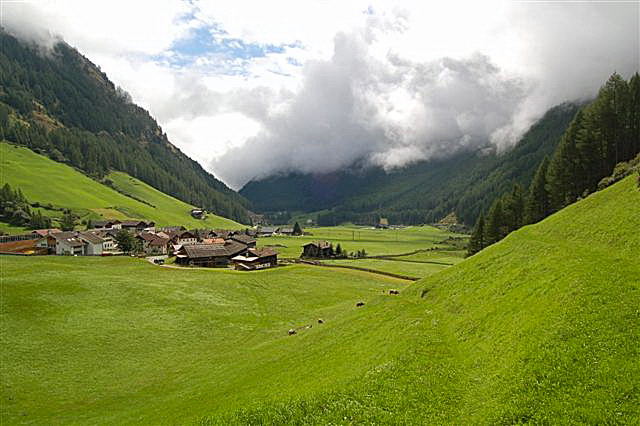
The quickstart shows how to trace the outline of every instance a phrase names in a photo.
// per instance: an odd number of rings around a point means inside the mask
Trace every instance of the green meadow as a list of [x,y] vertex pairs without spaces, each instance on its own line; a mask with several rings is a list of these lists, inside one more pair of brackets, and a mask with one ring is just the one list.
[[[628,178],[565,209],[538,224],[525,227],[474,256],[414,283],[359,271],[297,265],[250,273],[164,268],[131,258],[0,257],[3,279],[1,284],[2,386],[1,423],[146,424],[338,424],[361,423],[426,424],[634,424],[640,419],[640,261],[640,194],[632,178]],[[424,227],[417,243],[399,241],[385,252],[394,239],[370,241],[371,252],[400,253],[429,239],[434,246],[441,237],[432,228]],[[345,228],[338,228],[334,237],[353,250]],[[398,296],[387,294],[390,288],[401,290]],[[402,264],[411,262],[366,259]]]
[[431,226],[411,226],[400,229],[381,229],[352,225],[345,226],[306,228],[304,236],[279,236],[258,238],[258,246],[273,246],[284,257],[299,257],[302,251],[302,246],[307,243],[318,240],[327,240],[333,243],[334,247],[338,244],[349,253],[364,249],[368,255],[381,255],[410,253],[414,251],[440,247],[450,249],[448,244],[438,244],[449,237],[459,237],[460,235],[441,230]]
[[[165,194],[138,180],[120,172],[111,173],[108,177],[120,192],[90,178],[71,167],[35,153],[27,148],[14,146],[3,142],[0,145],[0,166],[2,170],[0,177],[0,185],[8,183],[15,188],[20,188],[31,203],[51,204],[55,207],[69,208],[84,219],[112,218],[117,219],[142,219],[153,220],[159,225],[183,225],[187,227],[204,227],[234,229],[243,226],[228,219],[211,214],[204,220],[196,220],[189,215],[192,206]],[[24,230],[6,225],[2,225],[2,231],[16,233]],[[54,217],[60,216],[60,211],[41,209],[42,213]],[[136,199],[123,194],[123,193],[131,195]]]

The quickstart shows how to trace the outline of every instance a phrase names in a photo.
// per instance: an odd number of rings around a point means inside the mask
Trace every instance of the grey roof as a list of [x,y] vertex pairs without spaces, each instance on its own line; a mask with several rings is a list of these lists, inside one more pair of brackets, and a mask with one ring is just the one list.
[[329,248],[331,245],[331,243],[327,241],[314,241],[303,245],[303,247],[311,245],[315,246],[321,249],[325,248]]
[[65,240],[76,237],[76,232],[72,231],[64,231],[57,233],[51,234],[51,236],[57,240]]
[[99,244],[103,243],[103,239],[99,236],[95,234],[88,232],[82,232],[84,233],[79,233],[78,237],[92,244]]
[[240,233],[241,234],[236,234],[231,237],[231,239],[248,245],[248,244],[252,244],[256,243],[256,240],[252,237],[248,235]]
[[261,233],[272,233],[276,232],[276,228],[274,227],[261,227],[258,232]]
[[252,248],[248,250],[250,254],[251,254],[259,258],[261,258],[273,256],[278,254],[274,249],[268,248],[264,247],[266,248]]
[[186,245],[181,248],[189,258],[225,257],[232,257],[246,250],[247,246],[241,243],[233,241],[229,241],[224,244],[200,244]]

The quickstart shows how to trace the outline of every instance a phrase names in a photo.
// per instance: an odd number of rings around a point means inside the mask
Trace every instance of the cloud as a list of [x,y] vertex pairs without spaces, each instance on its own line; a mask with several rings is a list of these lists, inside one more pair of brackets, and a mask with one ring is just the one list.
[[544,2],[446,2],[359,0],[347,2],[282,0],[274,2],[146,1],[101,3],[71,0],[46,0],[28,3],[2,3],[2,25],[22,37],[49,46],[60,37],[78,48],[132,95],[134,101],[152,112],[174,143],[236,189],[250,179],[291,171],[326,172],[353,165],[375,165],[390,169],[465,149],[491,147],[500,150],[508,149],[545,110],[562,101],[589,98],[615,69],[626,77],[639,68],[639,3]]
[[[261,117],[262,130],[243,145],[232,148],[212,163],[211,168],[236,188],[250,179],[261,178],[280,172],[324,173],[349,166],[357,162],[391,169],[436,156],[445,156],[462,149],[485,147],[491,138],[504,138],[499,130],[511,126],[513,113],[527,96],[527,86],[522,80],[504,75],[486,56],[478,54],[462,60],[450,58],[427,62],[415,62],[392,54],[381,60],[370,54],[372,27],[368,27],[359,32],[339,33],[335,38],[334,56],[324,61],[309,61],[305,66],[302,87],[289,101],[286,108]],[[243,167],[237,167],[234,159],[242,159]]]

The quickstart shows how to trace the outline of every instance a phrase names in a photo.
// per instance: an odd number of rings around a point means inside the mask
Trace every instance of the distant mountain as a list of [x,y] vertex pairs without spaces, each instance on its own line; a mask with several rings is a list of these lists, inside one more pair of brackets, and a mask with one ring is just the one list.
[[147,111],[133,104],[128,94],[114,85],[100,69],[68,44],[60,42],[50,51],[22,42],[0,29],[0,138],[15,144],[26,146],[53,159],[73,166],[90,176],[100,179],[113,170],[125,172],[163,192],[190,204],[202,207],[213,213],[244,223],[250,223],[247,211],[248,202],[175,147]]
[[318,220],[320,224],[329,225],[347,221],[359,223],[376,223],[380,217],[388,217],[391,223],[413,223],[436,222],[453,211],[462,222],[472,225],[482,211],[486,211],[494,199],[508,190],[516,183],[528,186],[537,168],[545,156],[552,154],[560,138],[579,109],[578,105],[567,103],[552,108],[525,134],[514,148],[503,154],[476,152],[462,152],[447,158],[423,162],[389,173],[379,168],[362,169],[356,166],[349,170],[320,175],[300,174],[277,176],[250,182],[239,193],[250,200],[256,210],[266,213],[283,212],[310,212],[319,211]]

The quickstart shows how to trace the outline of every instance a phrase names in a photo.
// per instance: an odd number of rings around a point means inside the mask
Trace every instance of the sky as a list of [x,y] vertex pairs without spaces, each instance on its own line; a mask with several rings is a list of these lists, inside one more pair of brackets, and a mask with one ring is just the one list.
[[387,170],[398,169],[418,161],[446,156],[461,150],[494,148],[504,152],[550,107],[565,101],[590,99],[614,70],[627,78],[640,67],[640,3],[631,1],[435,1],[243,1],[157,1],[0,0],[0,20],[3,27],[17,36],[49,47],[62,38],[100,66],[114,83],[130,93],[134,102],[150,111],[174,144],[235,190],[250,180],[288,172],[325,173],[348,167],[380,166]]

